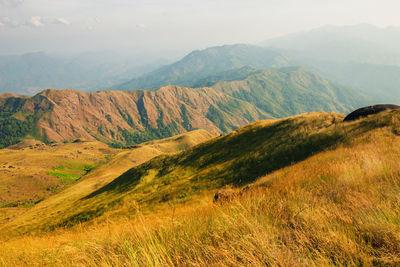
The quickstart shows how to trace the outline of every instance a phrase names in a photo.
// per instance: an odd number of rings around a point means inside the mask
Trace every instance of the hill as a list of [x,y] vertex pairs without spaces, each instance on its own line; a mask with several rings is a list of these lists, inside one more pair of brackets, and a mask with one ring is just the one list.
[[173,84],[182,86],[193,87],[202,83],[203,80],[208,80],[210,76],[250,66],[259,69],[263,69],[275,67],[287,66],[287,60],[284,55],[264,48],[251,45],[238,44],[236,45],[229,45],[217,47],[213,47],[199,51],[194,51],[175,63],[160,68],[154,71],[120,85],[114,86],[113,89],[126,90],[143,89],[154,90],[160,87]]
[[211,86],[216,90],[253,104],[258,108],[271,115],[276,118],[280,118],[311,111],[320,111],[347,112],[349,106],[358,106],[362,103],[369,103],[370,99],[350,89],[340,86],[329,81],[317,73],[301,67],[288,67],[275,70],[258,71],[244,79],[230,82],[224,81],[220,81]]
[[92,169],[98,164],[106,160],[107,157],[118,152],[120,150],[110,148],[105,144],[98,142],[92,142],[61,144],[57,146],[49,146],[34,140],[27,140],[22,143],[12,147],[12,149],[4,149],[0,150],[0,192],[0,207],[29,206],[58,191],[65,186],[74,182]]
[[[71,226],[100,217],[100,221],[109,217],[118,218],[118,216],[136,216],[137,209],[146,214],[167,208],[171,205],[193,205],[200,202],[201,196],[208,196],[210,200],[213,190],[229,185],[239,187],[255,182],[258,178],[307,159],[313,155],[326,151],[357,144],[359,138],[367,138],[376,131],[385,131],[394,139],[399,130],[399,111],[390,111],[350,123],[343,123],[344,116],[339,114],[325,113],[312,113],[279,120],[271,120],[256,122],[227,135],[215,138],[198,146],[175,155],[160,156],[126,172],[111,182],[100,187],[85,191],[85,196],[73,201],[63,198],[43,201],[19,218],[5,225],[3,229],[26,232],[47,230],[62,227]],[[73,186],[79,186],[80,182]]]
[[[40,227],[49,228],[60,222],[74,224],[100,216],[95,225],[80,224],[73,229],[46,234],[41,237],[26,237],[9,240],[1,244],[0,258],[4,264],[9,264],[67,265],[78,264],[95,266],[106,265],[183,265],[187,263],[220,265],[342,265],[395,265],[399,263],[400,242],[398,217],[400,157],[400,111],[388,111],[352,122],[343,122],[344,115],[328,113],[311,113],[279,120],[261,121],[247,126],[225,136],[218,137],[181,153],[156,158],[128,171],[107,185],[72,203],[65,199],[57,203],[57,198],[41,202],[29,212],[2,228],[2,234],[16,227],[22,232]],[[217,189],[228,185],[232,186],[231,198],[217,204],[212,204],[212,196]]]
[[98,141],[63,144],[52,146],[44,144],[35,140],[26,140],[7,149],[0,149],[0,223],[10,220],[15,216],[24,212],[36,204],[52,195],[56,194],[77,181],[83,176],[91,171],[97,166],[107,161],[108,158],[121,150],[110,148],[106,145]]
[[211,87],[191,88],[176,86],[165,86],[153,92],[145,91],[104,91],[93,93],[87,93],[70,90],[46,90],[32,97],[12,96],[0,96],[0,146],[12,145],[24,138],[33,138],[47,142],[60,142],[82,138],[88,140],[98,140],[119,147],[167,137],[200,128],[216,133],[225,133],[254,121],[262,119],[283,117],[313,110],[340,112],[349,112],[353,107],[364,106],[369,102],[365,97],[351,90],[335,85],[316,73],[302,68],[286,68],[286,69],[249,72],[242,81],[219,82]]
[[[110,182],[115,178],[134,166],[139,165],[152,158],[165,153],[175,153],[189,148],[209,139],[215,135],[203,130],[198,130],[169,138],[145,143],[123,150],[110,148],[101,142],[95,141],[89,142],[85,141],[75,142],[53,146],[49,146],[31,141],[18,144],[17,148],[0,150],[0,208],[0,223],[11,220],[15,216],[24,212],[33,206],[53,195],[57,200],[68,197],[68,201],[73,201],[75,196],[83,197],[87,193]],[[70,187],[79,181],[79,186]],[[27,143],[31,144],[23,147]]]

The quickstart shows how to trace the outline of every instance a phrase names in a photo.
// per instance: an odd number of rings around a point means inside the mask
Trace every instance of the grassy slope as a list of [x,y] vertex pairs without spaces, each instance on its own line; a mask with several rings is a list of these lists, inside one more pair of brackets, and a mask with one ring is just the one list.
[[352,107],[365,106],[369,101],[366,97],[352,90],[344,88],[333,83],[316,73],[301,67],[292,67],[276,70],[267,70],[249,75],[247,78],[230,82],[220,81],[213,85],[214,89],[239,99],[252,103],[258,108],[276,118],[284,117],[311,111],[349,112]]
[[[178,208],[155,215],[139,216],[136,220],[106,224],[87,229],[81,228],[40,238],[27,237],[2,244],[0,257],[4,264],[73,265],[109,266],[116,265],[151,266],[194,265],[213,265],[217,266],[250,265],[254,266],[275,265],[293,266],[300,265],[395,265],[400,263],[400,198],[398,193],[400,189],[400,111],[391,111],[351,123],[337,124],[328,123],[333,118],[341,116],[329,114],[312,114],[275,122],[261,122],[240,130],[240,135],[249,138],[252,133],[259,132],[270,138],[265,130],[277,125],[297,123],[298,131],[304,133],[304,140],[312,138],[314,146],[323,137],[334,136],[338,142],[325,152],[318,153],[298,163],[280,169],[260,178],[230,204],[220,205],[207,204],[200,208]],[[234,139],[238,132],[222,138],[218,138],[173,158],[182,158],[213,144]],[[131,175],[146,166],[153,166],[160,158],[132,170],[123,176]],[[288,137],[296,137],[292,130],[281,140],[289,141]],[[284,146],[291,146],[295,143],[303,143],[300,137],[292,143],[288,141]],[[259,135],[257,139],[246,139],[254,142],[264,135]],[[253,153],[262,154],[263,150],[259,149]],[[26,247],[23,251],[19,249],[22,243]],[[203,162],[203,170],[209,165]],[[231,152],[239,147],[231,147]],[[253,181],[251,173],[248,180]],[[271,156],[274,150],[269,150]]]
[[12,204],[21,205],[31,203],[39,200],[60,189],[65,185],[79,178],[97,164],[106,161],[106,157],[121,151],[116,149],[112,149],[100,142],[91,142],[60,144],[54,147],[33,140],[29,140],[15,146],[15,149],[0,149],[0,207],[5,205],[12,206]]
[[[76,208],[74,206],[79,199],[109,183],[114,179],[134,166],[141,164],[161,154],[168,153],[174,153],[183,150],[210,139],[214,135],[204,130],[197,130],[173,137],[161,140],[153,141],[137,145],[126,151],[123,151],[111,157],[106,163],[99,166],[86,175],[77,183],[67,188],[59,193],[40,203],[22,215],[22,218],[16,219],[15,222],[31,223],[35,224],[39,223],[46,223],[46,219],[51,220],[62,215],[58,212]],[[36,152],[41,155],[41,159],[48,162],[49,154]],[[95,144],[105,145],[98,142],[88,142],[86,146],[91,147]],[[76,158],[80,155],[73,151]],[[73,146],[76,144],[69,144],[69,147]],[[30,158],[32,155],[27,154]],[[21,157],[21,153],[17,154]]]
[[[175,204],[184,204],[196,202],[196,196],[203,194],[212,194],[212,190],[228,185],[239,186],[253,182],[261,176],[303,160],[315,154],[347,142],[352,138],[376,128],[392,124],[389,115],[379,120],[363,121],[356,124],[342,124],[343,115],[328,113],[311,113],[273,121],[261,121],[247,126],[225,136],[219,137],[176,155],[158,157],[128,171],[113,181],[69,205],[59,203],[56,209],[51,206],[47,210],[45,202],[40,205],[44,209],[39,213],[32,213],[6,226],[8,228],[17,228],[19,232],[34,229],[48,230],[57,227],[71,226],[99,217],[119,215],[135,215],[137,206],[146,213]],[[57,216],[50,214],[57,209]],[[35,219],[37,215],[41,216]]]

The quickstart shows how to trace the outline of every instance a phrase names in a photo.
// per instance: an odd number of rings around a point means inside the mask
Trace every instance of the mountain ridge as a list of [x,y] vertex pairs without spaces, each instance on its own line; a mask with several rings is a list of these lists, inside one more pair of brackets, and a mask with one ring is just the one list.
[[[210,87],[191,88],[171,85],[162,87],[155,91],[138,90],[134,91],[118,91],[112,90],[89,93],[76,91],[71,89],[60,90],[48,89],[31,97],[12,96],[7,98],[0,98],[0,129],[8,129],[8,136],[16,138],[6,141],[12,143],[26,136],[35,137],[47,142],[63,142],[80,138],[91,140],[98,140],[119,147],[167,137],[188,131],[202,128],[215,133],[226,133],[251,122],[263,119],[284,117],[314,110],[321,111],[348,112],[354,107],[365,106],[366,97],[334,84],[317,74],[304,68],[292,67],[278,70],[272,69],[247,73],[241,81],[217,82]],[[11,128],[7,125],[16,125]]]

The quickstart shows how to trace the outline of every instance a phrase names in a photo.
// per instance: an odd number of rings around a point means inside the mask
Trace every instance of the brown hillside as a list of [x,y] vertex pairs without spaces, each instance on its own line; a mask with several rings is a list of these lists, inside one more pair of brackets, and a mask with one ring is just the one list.
[[[24,98],[17,96],[10,96],[14,102],[17,102],[17,109],[23,113],[34,114],[42,113],[37,123],[37,131],[39,136],[48,141],[60,142],[80,138],[91,140],[99,140],[108,143],[114,141],[125,142],[124,130],[130,133],[141,132],[151,129],[164,129],[169,130],[169,135],[186,132],[195,129],[203,128],[215,134],[220,133],[220,129],[206,117],[211,107],[218,109],[218,103],[230,101],[232,97],[217,92],[210,88],[191,89],[183,87],[169,86],[161,88],[155,92],[141,91],[124,92],[120,91],[106,91],[91,93],[86,93],[73,90],[59,90],[49,89],[29,98]],[[257,120],[269,117],[265,113],[250,105],[243,104],[243,114],[254,114],[251,118],[240,116],[226,116],[225,123],[237,127],[248,123],[252,120]],[[6,98],[0,103],[4,105]]]

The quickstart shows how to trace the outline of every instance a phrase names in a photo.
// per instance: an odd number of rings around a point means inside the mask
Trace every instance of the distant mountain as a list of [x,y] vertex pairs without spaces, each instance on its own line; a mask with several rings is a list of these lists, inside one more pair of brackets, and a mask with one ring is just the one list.
[[126,58],[110,53],[84,53],[76,55],[64,56],[57,56],[51,55],[41,52],[16,56],[0,56],[0,93],[8,92],[31,95],[35,94],[44,88],[73,88],[85,91],[92,91],[101,89],[105,89],[116,83],[121,83],[134,77],[150,71],[167,62],[164,61],[141,65],[130,58]]
[[400,28],[381,28],[366,24],[346,26],[325,26],[306,32],[292,34],[266,41],[262,44],[264,47],[288,50],[297,53],[297,57],[302,58],[312,57],[321,61],[327,61],[353,63],[363,63],[387,65],[396,65],[400,66]]
[[334,81],[354,88],[373,97],[378,101],[383,102],[400,102],[400,28],[391,27],[387,28],[380,28],[365,24],[350,26],[326,26],[307,32],[293,34],[270,40],[263,43],[266,48],[278,51],[285,54],[290,59],[291,65],[300,65],[317,71],[328,78]]
[[301,64],[320,73],[331,80],[341,84],[345,85],[365,94],[366,94],[375,99],[375,102],[390,103],[395,103],[400,104],[400,66],[381,65],[364,63],[340,63],[323,61],[325,62],[309,60],[305,63]]
[[288,60],[284,55],[265,48],[250,45],[239,44],[235,45],[229,45],[209,48],[201,51],[194,51],[176,63],[162,67],[154,71],[132,80],[120,85],[115,86],[114,89],[125,90],[145,89],[150,90],[155,90],[162,86],[171,85],[176,85],[192,87],[207,81],[210,76],[214,76],[226,72],[250,66],[258,69],[262,69],[287,66]]
[[115,146],[128,145],[171,136],[192,130],[202,128],[214,133],[228,132],[246,124],[257,120],[282,117],[310,111],[324,111],[347,112],[356,107],[365,105],[368,101],[365,97],[355,92],[339,87],[313,72],[302,68],[287,68],[279,70],[258,71],[239,81],[219,81],[211,87],[191,88],[176,86],[167,86],[154,91],[103,91],[95,93],[86,93],[73,90],[46,90],[32,97],[9,95],[0,96],[0,145],[11,145],[26,137],[39,139],[48,142],[54,141],[59,142],[80,138],[92,140],[96,139]]
[[190,87],[210,86],[221,80],[226,81],[241,80],[248,75],[266,68],[276,68],[294,66],[303,66],[319,73],[336,83],[352,88],[375,99],[376,102],[395,102],[400,104],[400,28],[389,28],[383,29],[368,25],[339,26],[327,26],[307,32],[289,35],[263,42],[263,47],[248,45],[229,45],[209,48],[201,51],[196,51],[191,53],[178,62],[163,67],[122,84],[112,87],[121,90],[143,89],[152,90],[171,84]]

